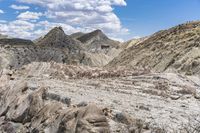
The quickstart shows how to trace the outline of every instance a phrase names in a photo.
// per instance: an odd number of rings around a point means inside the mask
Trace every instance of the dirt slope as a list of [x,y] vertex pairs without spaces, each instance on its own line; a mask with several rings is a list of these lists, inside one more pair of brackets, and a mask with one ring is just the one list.
[[62,28],[63,27],[56,27],[54,28],[45,35],[44,38],[40,39],[36,44],[39,46],[48,47],[63,48],[67,48],[69,51],[74,52],[80,51],[82,48],[81,49],[81,44],[77,41],[75,40],[71,37],[65,34]]
[[170,71],[175,71],[191,75],[195,74],[200,75],[200,22],[192,22],[188,23],[182,24],[167,30],[161,31],[154,34],[144,41],[135,45],[134,45],[120,53],[118,57],[113,60],[107,65],[108,67],[121,66],[136,66],[146,68],[148,68],[157,72]]
[[76,39],[82,42],[88,51],[97,52],[105,52],[105,53],[111,49],[114,48],[119,48],[119,42],[109,39],[101,30],[95,30],[95,31],[83,35]]

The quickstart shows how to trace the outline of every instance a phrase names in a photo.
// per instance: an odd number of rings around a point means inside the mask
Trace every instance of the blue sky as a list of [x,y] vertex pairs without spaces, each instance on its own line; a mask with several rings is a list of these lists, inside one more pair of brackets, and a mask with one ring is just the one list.
[[85,32],[89,32],[96,29],[102,29],[108,36],[113,38],[118,39],[128,40],[133,38],[146,36],[163,29],[166,29],[179,24],[189,21],[196,20],[200,20],[200,0],[63,0],[17,0],[0,0],[0,34],[7,34],[14,37],[26,38],[31,39],[35,39],[42,35],[46,34],[49,30],[55,26],[62,26],[66,33],[69,34],[80,31]]
[[130,38],[133,36],[146,36],[158,31],[159,30],[166,29],[179,24],[187,22],[187,21],[200,20],[200,0],[126,0],[128,6],[124,7],[116,7],[114,11],[119,17],[123,25],[130,30],[130,35],[129,35],[125,37]]

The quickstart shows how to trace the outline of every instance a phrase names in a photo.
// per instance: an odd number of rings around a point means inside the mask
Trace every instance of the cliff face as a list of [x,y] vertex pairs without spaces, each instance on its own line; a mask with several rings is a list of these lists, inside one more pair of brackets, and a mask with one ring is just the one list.
[[174,71],[181,72],[187,74],[196,74],[200,75],[200,57],[200,22],[191,22],[193,23],[188,23],[177,26],[172,28],[168,30],[161,31],[151,36],[147,39],[138,44],[134,45],[120,53],[119,56],[109,63],[108,66],[136,66],[146,68],[148,68],[157,72],[170,71]]

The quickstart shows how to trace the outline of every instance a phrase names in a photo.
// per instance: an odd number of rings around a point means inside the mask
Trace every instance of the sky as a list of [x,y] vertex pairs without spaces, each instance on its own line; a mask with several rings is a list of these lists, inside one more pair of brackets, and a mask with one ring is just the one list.
[[135,38],[147,36],[152,34],[160,30],[166,29],[188,21],[193,21],[200,20],[200,0],[0,0],[0,34],[5,34],[13,37],[29,39],[33,40],[40,37],[44,35],[51,29],[56,26],[62,26],[66,34],[71,34],[77,32],[90,32],[96,29],[101,29],[105,33],[111,38],[119,40],[124,41]]

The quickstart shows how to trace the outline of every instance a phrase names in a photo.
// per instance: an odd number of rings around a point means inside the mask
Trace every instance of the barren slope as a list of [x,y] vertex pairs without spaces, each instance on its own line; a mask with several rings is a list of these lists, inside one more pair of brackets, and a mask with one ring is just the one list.
[[111,67],[116,66],[137,66],[150,69],[158,72],[169,71],[176,71],[181,72],[187,74],[196,74],[200,75],[200,22],[190,22],[192,23],[188,23],[180,25],[179,25],[168,30],[161,31],[157,33],[156,33],[144,41],[138,44],[134,45],[128,49],[126,49],[117,57],[112,61],[109,63],[108,67],[111,66]]
[[50,30],[48,34],[43,37],[45,38],[40,39],[36,44],[40,46],[47,47],[63,48],[67,48],[70,52],[78,53],[81,49],[82,51],[81,43],[75,40],[71,37],[65,34],[62,28],[63,27],[57,27],[53,28],[51,31]]
[[88,33],[77,32],[69,36],[81,42],[82,43],[81,45],[84,49],[84,57],[83,64],[89,65],[90,66],[101,67],[106,65],[115,57],[121,52],[121,50],[119,46],[119,42],[110,39],[100,30],[95,30],[95,31]]
[[110,49],[115,48],[119,48],[119,42],[109,39],[101,30],[95,30],[95,31],[83,35],[76,39],[82,42],[88,51],[95,52],[103,52],[105,53],[109,51]]

